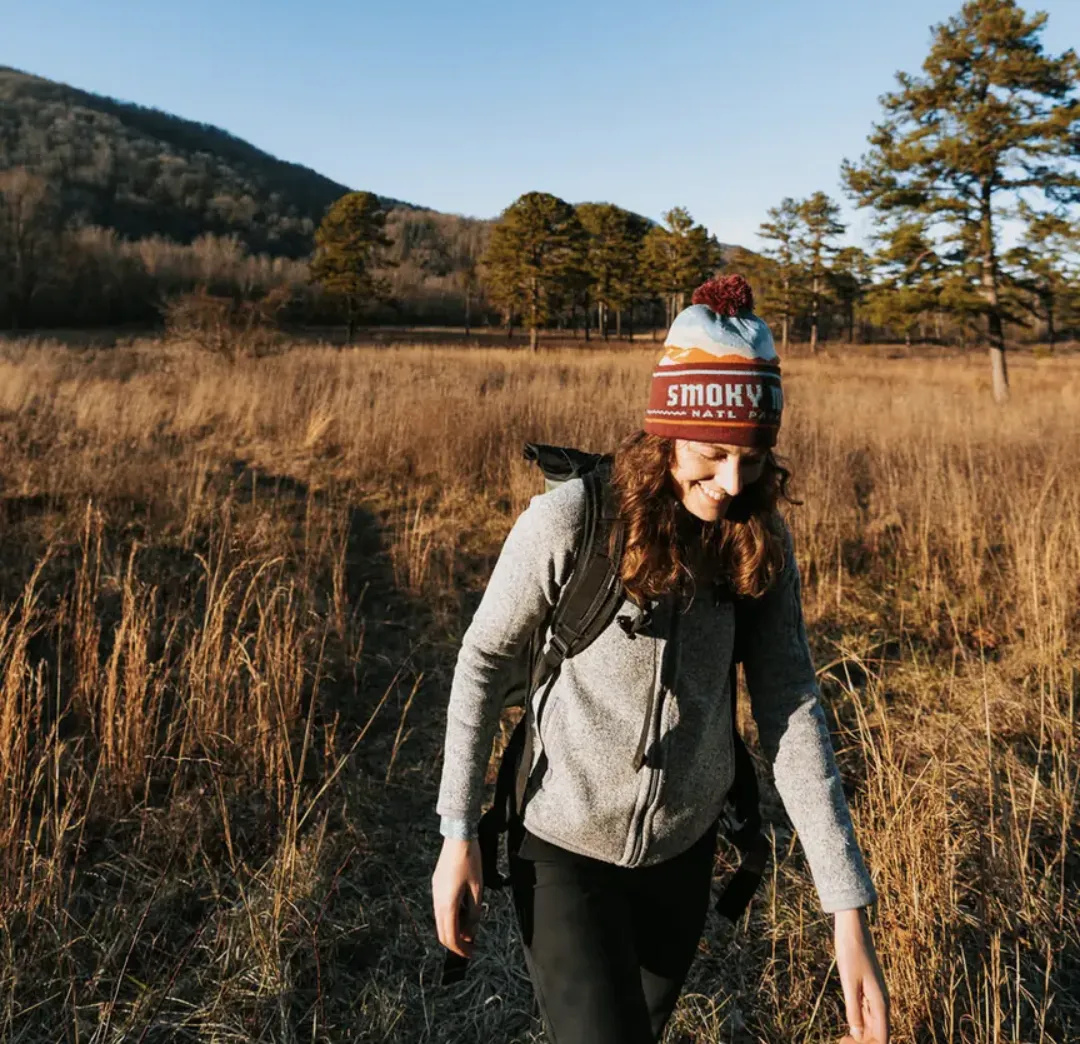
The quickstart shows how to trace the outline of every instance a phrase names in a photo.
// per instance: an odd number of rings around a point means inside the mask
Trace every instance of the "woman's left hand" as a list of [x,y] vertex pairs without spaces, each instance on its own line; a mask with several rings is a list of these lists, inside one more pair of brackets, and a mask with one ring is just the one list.
[[889,996],[873,942],[865,909],[843,910],[835,914],[835,940],[836,962],[844,996],[850,1035],[841,1044],[889,1044]]

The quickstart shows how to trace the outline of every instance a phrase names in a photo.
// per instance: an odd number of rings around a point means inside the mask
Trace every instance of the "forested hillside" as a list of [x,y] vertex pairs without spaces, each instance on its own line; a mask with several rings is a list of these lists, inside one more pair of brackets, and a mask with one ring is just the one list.
[[[184,244],[203,234],[235,235],[252,251],[300,258],[310,252],[312,235],[328,205],[350,189],[302,165],[282,161],[221,129],[134,104],[117,101],[6,67],[0,67],[0,170],[22,167],[40,176],[58,192],[64,219],[73,223],[111,228],[127,240],[159,235]],[[387,206],[408,206],[387,198]]]
[[[221,130],[0,67],[0,326],[16,329],[160,322],[188,337],[196,314],[216,330],[224,317],[241,330],[343,325],[350,337],[358,325],[392,325],[527,328],[534,348],[545,329],[619,338],[667,326],[700,282],[724,268],[740,270],[754,286],[758,313],[775,327],[783,355],[791,342],[895,341],[989,346],[995,398],[1007,397],[1006,340],[1044,342],[1047,348],[1080,337],[1080,62],[1073,51],[1050,56],[1038,40],[1046,17],[1026,14],[1008,0],[984,0],[936,29],[922,75],[900,73],[860,156],[840,163],[842,189],[854,205],[874,212],[874,230],[864,246],[846,244],[842,204],[820,189],[803,198],[784,196],[759,225],[762,253],[725,246],[683,206],[674,205],[654,221],[609,202],[568,201],[533,186],[490,218],[469,218],[432,211],[342,186],[302,166],[283,162]],[[1007,99],[985,91],[989,82],[1009,91]]]
[[[308,279],[307,263],[314,249],[314,233],[330,205],[352,189],[301,165],[282,161],[222,129],[0,66],[0,326],[19,328],[155,322],[169,299],[201,286],[215,293],[250,299],[287,287],[293,316],[309,321],[329,319]],[[378,197],[387,214],[386,299],[369,302],[370,321],[457,323],[498,321],[477,268],[494,221],[431,211],[389,197]]]
[[[313,235],[329,206],[351,189],[299,164],[284,162],[220,128],[94,94],[0,65],[0,326],[86,325],[158,319],[163,302],[200,284],[221,293],[257,296],[276,286],[290,286],[302,299],[304,316],[311,318],[306,263],[313,249]],[[392,300],[378,310],[378,319],[397,321],[460,321],[468,311],[466,292],[473,296],[476,317],[483,317],[483,294],[468,289],[475,280],[475,262],[491,222],[435,212],[381,196],[394,246],[388,257]]]

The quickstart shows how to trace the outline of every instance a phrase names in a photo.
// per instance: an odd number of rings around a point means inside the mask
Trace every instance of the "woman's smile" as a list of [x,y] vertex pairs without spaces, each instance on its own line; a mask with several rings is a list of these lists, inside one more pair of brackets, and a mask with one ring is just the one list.
[[719,505],[725,503],[728,498],[727,494],[721,491],[717,491],[710,488],[699,482],[694,483],[700,491],[704,494],[714,503]]

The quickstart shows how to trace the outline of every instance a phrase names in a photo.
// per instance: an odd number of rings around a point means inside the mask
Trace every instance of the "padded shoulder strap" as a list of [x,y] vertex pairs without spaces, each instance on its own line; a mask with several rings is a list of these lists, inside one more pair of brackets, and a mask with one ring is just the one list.
[[580,544],[573,572],[559,599],[552,622],[552,637],[538,664],[534,677],[535,686],[540,686],[558,670],[564,660],[586,648],[610,622],[623,597],[619,569],[624,541],[624,524],[617,514],[617,508],[606,467],[600,465],[581,476],[585,490],[585,510]]

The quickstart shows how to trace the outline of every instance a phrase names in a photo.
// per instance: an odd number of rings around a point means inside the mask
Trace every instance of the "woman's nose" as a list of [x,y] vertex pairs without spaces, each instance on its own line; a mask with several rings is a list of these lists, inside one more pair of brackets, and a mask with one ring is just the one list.
[[734,498],[740,492],[742,485],[740,471],[737,460],[730,457],[725,462],[718,475],[717,480],[721,488],[730,496]]

